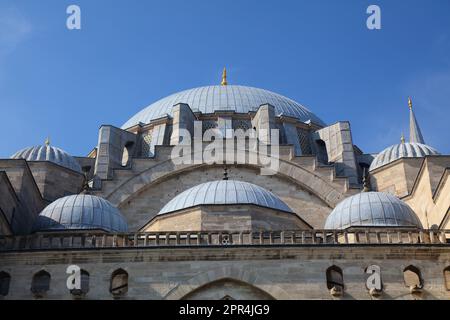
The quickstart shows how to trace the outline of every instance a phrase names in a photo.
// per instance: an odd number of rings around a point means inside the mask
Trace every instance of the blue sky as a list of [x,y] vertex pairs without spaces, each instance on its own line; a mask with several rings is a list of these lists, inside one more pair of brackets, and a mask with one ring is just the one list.
[[[426,141],[443,153],[450,154],[450,0],[371,1],[357,0],[334,1],[178,0],[118,0],[114,1],[56,0],[1,0],[0,6],[0,157],[4,158],[24,147],[43,143],[48,135],[53,143],[74,155],[85,155],[97,144],[98,128],[103,124],[121,125],[140,109],[169,94],[194,87],[219,83],[222,68],[227,65],[230,84],[248,85],[267,89],[287,96],[303,104],[329,124],[345,119],[351,121],[354,143],[366,152],[378,152],[390,145],[400,141],[401,131],[408,133],[407,95],[413,96],[416,114]],[[366,8],[371,4],[380,5],[382,12],[382,30],[372,32],[366,28]],[[66,28],[66,7],[71,4],[80,5],[82,13],[82,30],[71,31]]]

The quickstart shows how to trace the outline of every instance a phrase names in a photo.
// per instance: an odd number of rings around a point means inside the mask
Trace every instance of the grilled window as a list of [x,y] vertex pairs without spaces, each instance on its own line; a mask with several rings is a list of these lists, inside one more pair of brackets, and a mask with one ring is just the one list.
[[115,296],[121,296],[127,293],[128,289],[128,274],[125,270],[121,269],[118,269],[112,273],[110,287],[110,292]]
[[11,278],[9,274],[3,271],[1,272],[0,273],[0,296],[7,296],[9,292],[10,280]]
[[343,290],[344,287],[343,276],[342,270],[338,267],[336,266],[332,266],[327,269],[326,273],[327,285],[328,289],[336,288],[337,289]]
[[41,270],[33,276],[31,288],[32,293],[38,296],[40,296],[46,293],[50,288],[50,283],[51,277],[49,273],[43,270]]

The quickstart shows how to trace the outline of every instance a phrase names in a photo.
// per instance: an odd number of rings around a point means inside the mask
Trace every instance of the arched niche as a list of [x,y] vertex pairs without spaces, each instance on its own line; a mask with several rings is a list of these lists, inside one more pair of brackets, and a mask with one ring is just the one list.
[[275,300],[272,296],[266,292],[248,283],[230,278],[224,278],[206,284],[192,291],[181,298],[183,300]]

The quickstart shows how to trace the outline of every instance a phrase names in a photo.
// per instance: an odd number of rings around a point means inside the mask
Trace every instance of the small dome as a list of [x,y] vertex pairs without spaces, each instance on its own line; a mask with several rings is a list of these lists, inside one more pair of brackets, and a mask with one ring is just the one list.
[[409,158],[424,157],[428,155],[439,155],[439,152],[430,146],[418,143],[400,143],[387,148],[377,155],[371,164],[369,171],[371,171],[375,169],[385,165],[391,163],[396,160],[402,158]]
[[108,201],[100,197],[89,195],[71,195],[56,200],[46,207],[39,215],[34,228],[35,231],[50,231],[72,229],[70,230],[89,229],[100,229],[109,232],[127,232],[128,227],[126,222],[119,210]]
[[327,219],[325,225],[325,229],[334,230],[339,230],[346,229],[350,227],[404,227],[423,228],[417,216],[408,205],[396,197],[387,193],[377,192],[364,192],[345,199],[336,206]]
[[180,210],[200,205],[211,205],[250,204],[287,212],[292,212],[290,208],[281,200],[277,196],[265,189],[253,184],[245,182],[230,180],[221,180],[201,184],[187,190],[178,195],[165,205],[158,214],[163,214]]
[[216,111],[233,111],[237,113],[247,113],[251,111],[257,111],[260,105],[269,103],[275,107],[275,115],[283,115],[296,118],[303,122],[311,121],[320,125],[324,125],[324,122],[304,106],[284,96],[262,89],[244,86],[232,85],[224,86],[206,86],[183,91],[173,94],[154,103],[140,111],[125,123],[122,127],[124,129],[131,127],[139,123],[148,123],[153,120],[172,114],[172,107],[179,103],[187,103],[194,112],[199,111],[205,114],[213,113]]
[[82,172],[79,164],[73,157],[63,150],[53,146],[47,145],[42,146],[37,146],[25,148],[17,152],[11,156],[11,159],[24,159],[27,161],[49,161],[55,163],[59,165],[77,172]]

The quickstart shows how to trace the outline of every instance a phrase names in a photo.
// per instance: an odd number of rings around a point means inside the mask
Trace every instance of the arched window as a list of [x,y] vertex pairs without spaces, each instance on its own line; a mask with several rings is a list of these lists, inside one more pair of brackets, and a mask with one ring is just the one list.
[[450,266],[449,266],[444,269],[444,277],[445,285],[447,290],[450,291]]
[[328,164],[328,155],[327,151],[326,144],[324,141],[319,139],[319,140],[314,141],[316,142],[317,152],[317,157],[318,161],[324,164]]
[[80,270],[81,282],[81,289],[73,289],[70,291],[72,295],[81,296],[87,294],[89,291],[89,279],[90,275],[89,274],[86,270],[82,269]]
[[412,290],[421,289],[423,286],[423,282],[420,270],[416,267],[411,265],[407,267],[406,267],[403,272],[404,276],[404,280],[406,287],[410,288]]
[[327,279],[327,285],[328,289],[332,289],[333,287],[338,286],[342,288],[344,287],[343,279],[343,275],[342,271],[339,267],[335,266],[332,266],[327,269],[326,275]]
[[113,272],[111,277],[110,288],[110,292],[115,296],[121,296],[127,293],[128,289],[128,274],[125,270],[121,269],[118,269]]
[[130,161],[131,149],[134,143],[133,142],[130,142],[126,143],[123,149],[121,165],[124,167],[128,166]]
[[32,293],[36,296],[41,297],[50,289],[50,283],[51,277],[49,273],[43,270],[41,270],[33,276],[31,288]]
[[3,271],[1,272],[0,273],[0,296],[7,296],[9,292],[10,280],[11,278],[9,274]]
[[327,284],[327,288],[332,291],[330,292],[334,295],[341,295],[344,289],[343,273],[341,269],[342,268],[340,268],[336,266],[332,266],[327,269],[326,274]]

